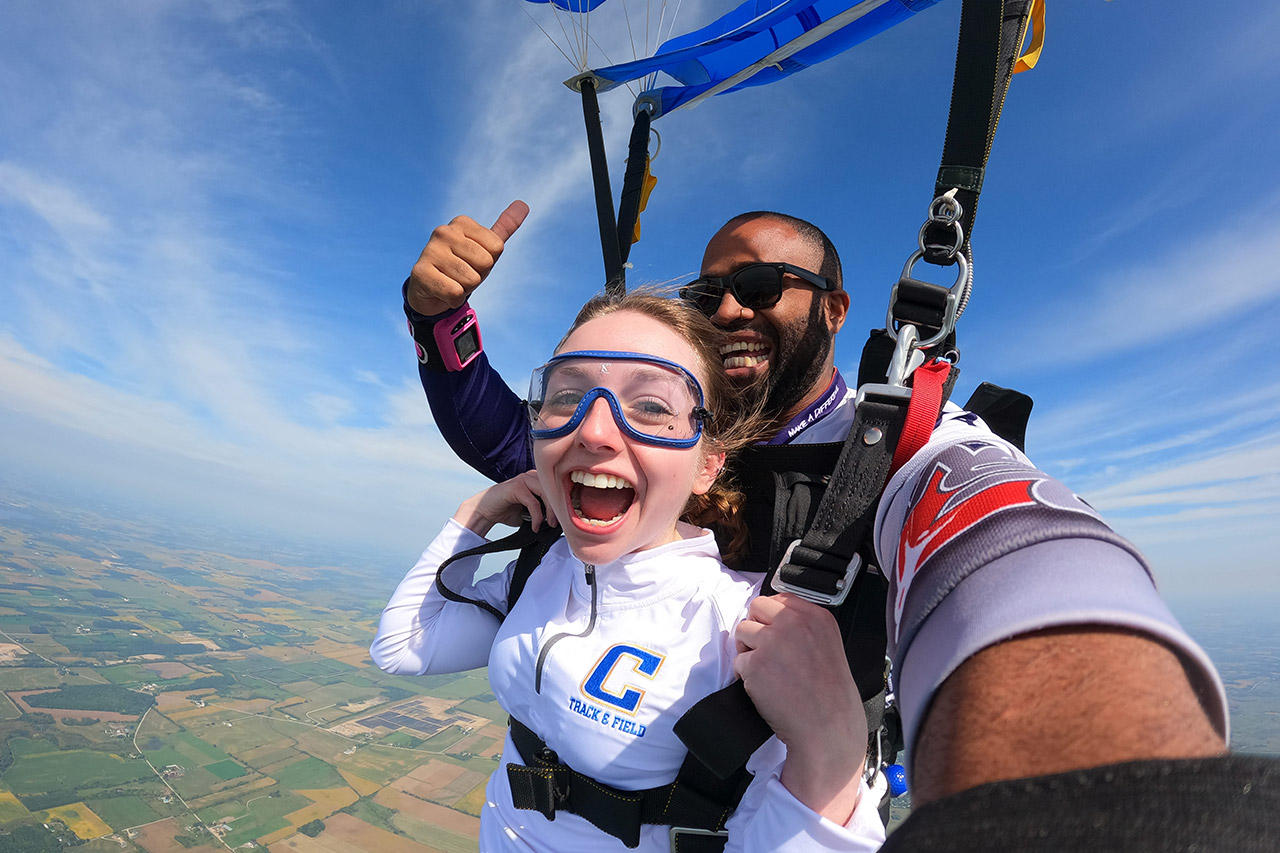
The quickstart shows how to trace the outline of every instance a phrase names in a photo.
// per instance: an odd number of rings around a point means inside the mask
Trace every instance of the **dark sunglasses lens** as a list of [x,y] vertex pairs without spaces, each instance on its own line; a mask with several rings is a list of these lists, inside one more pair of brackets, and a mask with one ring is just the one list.
[[771,307],[777,303],[782,293],[782,274],[777,268],[766,265],[745,267],[734,275],[734,291],[741,305],[753,310]]
[[700,312],[709,316],[717,311],[723,294],[723,290],[719,282],[705,279],[699,279],[681,288],[680,293],[681,298],[690,303]]

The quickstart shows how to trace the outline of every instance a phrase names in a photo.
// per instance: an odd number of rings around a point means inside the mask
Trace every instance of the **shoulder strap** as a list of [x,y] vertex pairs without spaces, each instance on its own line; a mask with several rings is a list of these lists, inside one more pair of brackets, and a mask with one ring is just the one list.
[[437,571],[436,584],[443,597],[450,601],[472,604],[496,616],[501,622],[507,615],[485,602],[464,596],[448,586],[445,581],[445,569],[462,558],[520,549],[508,594],[507,613],[513,608],[531,573],[561,534],[560,530],[546,525],[539,531],[534,531],[530,521],[525,520],[516,531],[503,538],[486,543],[451,556],[442,563]]
[[1025,451],[1026,430],[1033,405],[1032,398],[1021,392],[983,381],[975,390],[964,406],[965,410],[981,417],[993,432],[1012,443],[1020,450]]

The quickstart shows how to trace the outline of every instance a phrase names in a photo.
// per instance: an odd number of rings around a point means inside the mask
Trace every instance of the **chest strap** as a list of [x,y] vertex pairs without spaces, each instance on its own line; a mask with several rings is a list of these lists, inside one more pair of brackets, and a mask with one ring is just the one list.
[[687,756],[673,783],[638,791],[620,790],[579,772],[560,761],[559,757],[538,735],[515,718],[510,718],[510,734],[525,765],[507,764],[507,772],[515,808],[538,811],[549,820],[554,820],[558,810],[576,814],[630,848],[638,847],[642,824],[669,825],[673,849],[686,853],[715,853],[722,850],[727,837],[723,829],[752,779],[744,770],[723,781],[691,756]]

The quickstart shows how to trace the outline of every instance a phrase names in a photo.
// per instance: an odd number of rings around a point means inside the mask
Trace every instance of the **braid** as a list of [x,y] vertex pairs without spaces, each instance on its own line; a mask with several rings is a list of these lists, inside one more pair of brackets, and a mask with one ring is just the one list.
[[713,529],[724,563],[732,568],[737,568],[747,557],[748,533],[742,511],[745,501],[745,495],[729,479],[718,479],[704,495],[691,495],[681,519],[697,526]]

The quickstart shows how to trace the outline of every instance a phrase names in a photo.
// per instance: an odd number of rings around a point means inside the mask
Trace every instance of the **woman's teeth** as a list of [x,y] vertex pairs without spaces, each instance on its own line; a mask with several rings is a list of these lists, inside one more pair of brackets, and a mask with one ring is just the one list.
[[[569,480],[579,488],[573,488],[570,493],[570,503],[576,517],[593,526],[606,526],[612,524],[622,518],[634,498],[634,486],[624,478],[607,474],[598,474],[582,471],[571,471]],[[584,496],[589,499],[591,515],[583,510],[584,489],[598,490],[617,490],[607,497],[594,490]],[[633,493],[629,495],[622,495],[622,489]]]
[[620,477],[606,474],[594,474],[583,471],[572,471],[570,475],[571,482],[594,488],[602,488],[629,489],[634,487],[631,483]]

